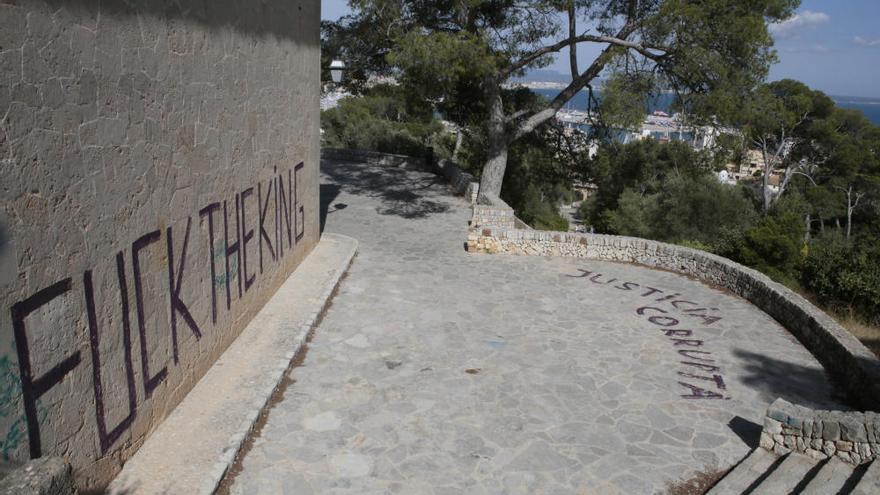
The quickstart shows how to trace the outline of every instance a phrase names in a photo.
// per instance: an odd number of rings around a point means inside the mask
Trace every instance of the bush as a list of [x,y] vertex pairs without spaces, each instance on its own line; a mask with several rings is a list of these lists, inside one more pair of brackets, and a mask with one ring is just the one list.
[[[633,188],[626,188],[617,200],[617,208],[606,210],[599,215],[597,224],[604,230],[621,235],[649,238],[671,243],[696,243],[707,247],[714,246],[720,237],[732,231],[743,231],[753,223],[756,214],[751,202],[744,194],[742,189],[723,184],[710,174],[685,175],[673,172],[657,185],[653,194],[641,193]],[[592,201],[584,208],[592,208],[596,204]]]
[[516,212],[520,219],[532,227],[539,230],[562,231],[567,231],[569,226],[567,220],[560,216],[553,203],[545,199],[542,200],[541,191],[535,186],[530,184],[527,188],[519,207]]
[[443,138],[444,129],[441,123],[433,117],[430,107],[425,108],[420,104],[410,102],[394,88],[379,86],[360,97],[350,97],[342,99],[337,107],[323,111],[321,115],[321,125],[324,132],[322,139],[325,146],[364,150],[424,157],[427,146],[435,146],[435,155],[445,156],[449,153],[443,148],[448,141]]
[[739,253],[733,253],[735,260],[754,268],[783,283],[790,283],[796,281],[798,269],[803,255],[804,241],[804,229],[803,222],[795,213],[787,212],[781,214],[764,217],[756,226],[746,230]]
[[816,296],[820,303],[838,311],[852,311],[873,324],[880,324],[880,267],[876,260],[880,258],[880,251],[875,238],[872,242],[865,242],[851,247],[842,242],[827,242],[816,246],[805,260],[801,274],[801,283]]

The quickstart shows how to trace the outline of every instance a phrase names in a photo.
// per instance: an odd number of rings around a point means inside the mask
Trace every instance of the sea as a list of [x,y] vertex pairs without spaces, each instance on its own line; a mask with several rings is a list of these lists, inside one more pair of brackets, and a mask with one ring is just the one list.
[[[876,98],[855,97],[847,96],[829,95],[835,102],[837,106],[844,108],[860,110],[870,122],[880,127],[880,99]],[[674,95],[670,94],[660,94],[652,99],[648,104],[648,112],[651,113],[656,110],[669,111],[670,107],[673,103]],[[587,107],[587,91],[581,91],[571,100],[566,104],[565,108],[585,111]],[[552,99],[561,91],[557,89],[532,89],[532,91],[548,99]]]

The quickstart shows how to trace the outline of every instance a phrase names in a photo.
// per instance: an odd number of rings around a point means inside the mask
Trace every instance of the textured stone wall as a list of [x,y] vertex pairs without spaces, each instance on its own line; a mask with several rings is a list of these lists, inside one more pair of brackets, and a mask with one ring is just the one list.
[[778,399],[767,409],[760,441],[760,446],[781,455],[793,451],[799,452],[817,459],[825,459],[834,455],[847,463],[860,464],[869,462],[880,455],[880,414],[872,412],[853,412],[814,410],[792,404],[782,399]]
[[464,197],[472,203],[476,203],[479,185],[476,179],[470,174],[461,170],[457,163],[444,159],[440,160],[436,165],[427,159],[403,155],[383,153],[371,151],[340,148],[331,148],[323,147],[321,151],[321,157],[327,159],[360,162],[383,166],[410,168],[443,175],[455,193]]
[[70,461],[79,487],[101,487],[177,404],[318,241],[319,80],[319,1],[275,0],[155,1],[18,0],[0,2],[0,373],[0,456],[13,461],[54,454]]
[[354,161],[384,166],[407,168],[435,172],[433,165],[429,160],[405,155],[392,154],[369,151],[340,148],[321,148],[321,157],[327,159],[349,161]]
[[456,193],[463,196],[474,205],[477,201],[479,190],[479,183],[474,176],[464,171],[453,161],[444,159],[439,161],[439,166],[446,179]]
[[729,290],[749,301],[778,321],[794,335],[823,365],[841,389],[847,392],[852,402],[866,409],[880,411],[880,360],[868,349],[830,317],[800,296],[761,273],[724,258],[706,252],[674,245],[637,238],[588,234],[505,229],[481,224],[480,219],[483,214],[476,211],[468,234],[467,249],[472,252],[498,253],[545,256],[568,256],[589,259],[636,263],[652,267],[674,271]]

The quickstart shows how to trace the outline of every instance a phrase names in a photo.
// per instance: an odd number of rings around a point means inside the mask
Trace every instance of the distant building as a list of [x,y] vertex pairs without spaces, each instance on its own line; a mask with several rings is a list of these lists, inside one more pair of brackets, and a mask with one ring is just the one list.
[[[653,114],[647,115],[641,126],[638,130],[612,129],[612,139],[620,143],[625,144],[648,138],[652,138],[663,143],[678,141],[687,143],[697,150],[707,149],[714,146],[717,138],[722,132],[729,132],[712,126],[691,126],[683,123],[680,114],[670,115],[660,110],[655,110]],[[590,117],[586,112],[571,110],[561,110],[555,118],[567,128],[574,129],[584,132],[589,132],[593,129],[589,122]]]

